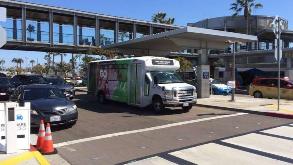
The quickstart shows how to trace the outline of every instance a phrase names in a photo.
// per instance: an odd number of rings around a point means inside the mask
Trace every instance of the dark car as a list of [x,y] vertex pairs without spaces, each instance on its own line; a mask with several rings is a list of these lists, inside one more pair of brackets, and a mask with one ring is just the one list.
[[39,84],[48,84],[48,83],[42,75],[37,75],[31,74],[33,75],[16,75],[11,79],[11,83],[15,88],[21,85]]
[[0,73],[0,77],[7,77],[7,75],[3,73]]
[[71,99],[73,99],[75,95],[75,91],[74,86],[68,83],[63,79],[59,77],[48,77],[47,76],[46,81],[52,85],[54,85],[58,88],[61,89],[64,94]]
[[40,84],[41,85],[30,85],[20,86],[14,91],[13,99],[19,102],[31,102],[31,127],[38,127],[41,119],[44,119],[45,122],[51,123],[51,125],[74,125],[78,118],[78,113],[76,105],[72,101],[67,99],[60,89],[56,87],[57,86]]
[[11,84],[10,83],[9,78],[5,77],[0,77],[0,101],[8,101],[13,89],[12,88]]

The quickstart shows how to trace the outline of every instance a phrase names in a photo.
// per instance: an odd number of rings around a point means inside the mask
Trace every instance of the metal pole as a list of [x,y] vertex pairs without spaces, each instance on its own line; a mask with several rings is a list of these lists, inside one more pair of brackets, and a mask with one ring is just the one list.
[[278,107],[277,111],[281,110],[280,109],[280,36],[281,38],[280,33],[280,17],[278,17],[278,27],[277,42],[277,50],[278,66],[278,104],[277,108]]
[[233,101],[234,103],[235,99],[235,89],[236,85],[235,76],[235,69],[236,71],[235,66],[235,42],[233,42],[233,65],[232,69],[233,67],[232,76],[232,80],[234,83],[234,85],[232,89],[231,101]]

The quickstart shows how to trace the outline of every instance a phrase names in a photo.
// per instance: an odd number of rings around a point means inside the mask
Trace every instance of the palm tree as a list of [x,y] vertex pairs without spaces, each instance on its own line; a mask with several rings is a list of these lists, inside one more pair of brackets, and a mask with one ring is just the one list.
[[12,62],[17,64],[17,68],[19,65],[20,70],[22,67],[22,63],[25,61],[21,58],[13,58]]
[[152,21],[157,23],[170,24],[174,24],[175,18],[166,18],[167,14],[163,12],[159,12],[157,13],[152,16]]
[[264,6],[260,3],[254,2],[257,0],[235,0],[235,2],[231,4],[231,6],[230,10],[234,11],[233,16],[236,16],[240,14],[240,12],[244,11],[244,17],[246,21],[246,34],[250,33],[249,32],[249,17],[252,13],[253,8],[254,9],[258,9],[263,7]]
[[0,66],[1,66],[0,70],[4,69],[3,65],[5,64],[5,60],[3,59],[2,59],[0,61]]
[[31,34],[35,32],[35,26],[34,26],[30,24],[29,24],[27,28],[27,30],[29,33],[29,39],[27,40],[32,41],[33,41],[33,37],[32,39]]
[[31,68],[35,67],[34,66],[35,60],[30,60],[31,66],[32,64]]

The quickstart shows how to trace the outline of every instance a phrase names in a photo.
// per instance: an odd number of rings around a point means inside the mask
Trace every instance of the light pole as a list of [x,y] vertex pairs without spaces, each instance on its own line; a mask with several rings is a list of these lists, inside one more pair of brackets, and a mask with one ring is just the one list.
[[280,77],[280,62],[282,58],[282,48],[283,46],[282,42],[281,37],[282,30],[284,30],[284,20],[277,16],[276,16],[271,25],[272,25],[273,32],[274,32],[276,37],[275,42],[275,59],[277,60],[278,64],[278,102],[277,111],[281,110],[280,109]]
[[236,42],[234,41],[229,41],[231,40],[225,42],[231,44],[232,44],[232,52],[233,56],[232,67],[232,81],[230,81],[229,86],[233,88],[232,89],[231,100],[229,100],[233,102],[235,101],[235,97],[236,81],[236,60],[235,56],[236,50]]

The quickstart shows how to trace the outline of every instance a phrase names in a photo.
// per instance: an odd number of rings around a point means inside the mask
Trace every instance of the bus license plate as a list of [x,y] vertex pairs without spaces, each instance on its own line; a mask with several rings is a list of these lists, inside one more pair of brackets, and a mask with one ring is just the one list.
[[183,103],[183,107],[185,107],[189,106],[189,103]]
[[51,116],[50,118],[50,122],[61,121],[61,116]]
[[5,96],[7,94],[5,93],[0,93],[1,96]]

